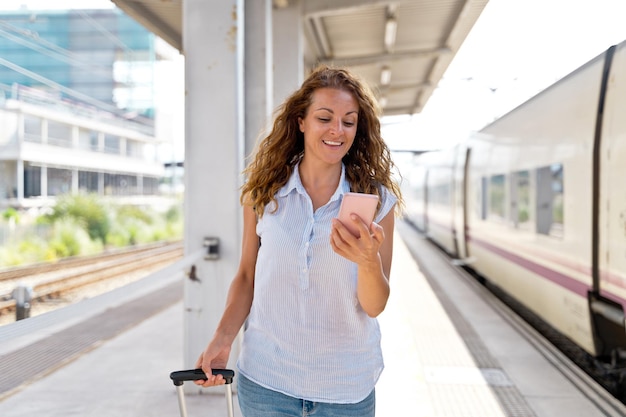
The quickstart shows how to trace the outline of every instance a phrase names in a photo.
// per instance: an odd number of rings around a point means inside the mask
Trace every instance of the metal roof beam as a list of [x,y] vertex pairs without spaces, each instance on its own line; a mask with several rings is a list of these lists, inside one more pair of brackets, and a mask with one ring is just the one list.
[[310,32],[314,38],[319,54],[320,55],[328,59],[330,59],[333,55],[333,54],[322,19],[319,17],[311,17],[305,20]]
[[148,7],[134,1],[122,0],[111,0],[114,4],[142,25],[147,28],[175,48],[182,52],[182,34],[177,32],[176,30],[167,24],[161,19]]
[[356,66],[377,63],[384,63],[390,61],[394,61],[406,59],[435,57],[451,53],[450,49],[446,47],[439,47],[441,48],[427,49],[389,53],[385,53],[374,55],[370,55],[358,57],[340,58],[335,60],[330,58],[320,60],[319,63],[326,64],[331,64],[336,62],[340,62],[344,65],[349,66]]
[[412,89],[422,89],[433,86],[431,82],[421,82],[419,83],[398,83],[392,84],[388,86],[382,86],[378,89],[382,92],[386,93],[401,92],[405,90]]
[[303,13],[305,16],[319,14],[326,15],[330,15],[337,12],[343,12],[361,8],[382,7],[398,5],[404,3],[415,3],[415,0],[319,0],[315,1],[303,1]]

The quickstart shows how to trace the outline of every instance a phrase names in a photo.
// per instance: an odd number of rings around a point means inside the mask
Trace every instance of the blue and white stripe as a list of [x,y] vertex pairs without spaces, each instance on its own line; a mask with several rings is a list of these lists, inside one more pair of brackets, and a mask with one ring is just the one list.
[[[327,204],[313,211],[312,203],[302,184],[296,167],[289,181],[277,194],[278,207],[275,213],[269,205],[257,225],[257,233],[262,240],[256,267],[254,302],[247,322],[242,349],[238,364],[239,371],[253,381],[265,387],[294,397],[316,402],[357,403],[370,394],[383,369],[383,361],[380,346],[380,332],[377,320],[369,317],[361,308],[356,297],[357,266],[333,252],[330,241],[331,220],[337,217],[342,196],[350,190],[343,168],[339,186]],[[382,207],[374,221],[380,221],[394,206],[397,198],[387,190],[383,188]]]

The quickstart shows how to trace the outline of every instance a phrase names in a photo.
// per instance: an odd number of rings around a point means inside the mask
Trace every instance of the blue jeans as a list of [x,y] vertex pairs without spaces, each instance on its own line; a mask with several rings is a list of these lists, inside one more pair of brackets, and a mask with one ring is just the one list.
[[308,416],[323,417],[375,417],[375,394],[374,389],[367,398],[357,404],[340,404],[313,402],[291,397],[281,393],[267,389],[238,374],[238,399],[241,412],[244,417],[304,417]]

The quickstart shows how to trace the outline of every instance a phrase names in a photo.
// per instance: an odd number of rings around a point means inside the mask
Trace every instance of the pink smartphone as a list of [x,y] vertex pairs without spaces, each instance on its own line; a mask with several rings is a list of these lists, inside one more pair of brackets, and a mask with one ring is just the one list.
[[378,202],[378,196],[370,194],[349,192],[343,195],[343,199],[340,208],[338,218],[342,223],[354,236],[359,237],[360,235],[359,230],[350,218],[351,213],[358,215],[369,227],[374,218]]

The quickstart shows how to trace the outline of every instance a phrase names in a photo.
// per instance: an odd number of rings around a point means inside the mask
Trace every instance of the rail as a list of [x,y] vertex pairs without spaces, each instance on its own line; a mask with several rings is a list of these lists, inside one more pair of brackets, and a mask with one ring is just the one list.
[[[126,278],[130,275],[147,271],[141,278],[158,268],[174,263],[183,256],[183,248],[180,242],[175,243],[151,245],[128,251],[122,251],[85,258],[79,258],[49,265],[40,265],[22,269],[23,275],[17,274],[16,270],[0,272],[0,316],[16,309],[16,303],[10,291],[20,282],[30,285],[33,291],[33,298],[30,302],[40,302],[61,297],[62,295],[72,291],[82,291],[90,286]],[[26,282],[24,273],[30,274]]]

